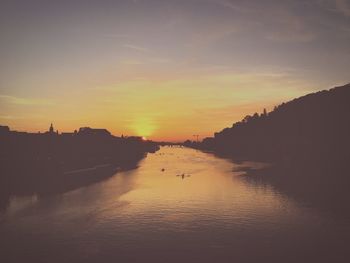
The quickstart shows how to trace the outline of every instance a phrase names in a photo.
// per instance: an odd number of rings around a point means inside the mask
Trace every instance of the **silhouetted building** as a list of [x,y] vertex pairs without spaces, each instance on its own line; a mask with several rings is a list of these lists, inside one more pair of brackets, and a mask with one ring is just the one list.
[[0,126],[0,135],[10,134],[8,133],[10,133],[10,130],[8,126]]
[[61,136],[66,137],[71,137],[77,134],[76,133],[75,131],[74,133],[68,132],[63,132],[62,131]]
[[129,136],[125,138],[128,140],[131,141],[143,141],[143,138],[139,136]]
[[90,135],[105,136],[111,136],[111,133],[106,129],[95,129],[88,127],[83,127],[79,129],[78,135],[85,135],[92,136]]
[[124,169],[136,167],[137,163],[149,152],[156,152],[159,148],[155,142],[127,139],[123,139],[113,136],[105,129],[80,128],[79,132],[58,134],[55,131],[52,123],[46,133],[31,133],[12,131],[6,126],[0,126],[0,193],[6,191],[10,194],[21,192],[24,189],[30,193],[64,191],[75,188],[98,181],[113,175],[118,167]]

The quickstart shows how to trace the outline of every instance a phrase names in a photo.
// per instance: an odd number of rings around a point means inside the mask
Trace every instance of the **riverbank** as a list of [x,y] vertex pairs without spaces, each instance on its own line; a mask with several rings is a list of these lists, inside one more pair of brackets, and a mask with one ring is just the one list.
[[[52,132],[48,132],[43,134],[24,133],[14,132],[8,129],[0,134],[0,185],[1,197],[4,201],[12,195],[41,194],[50,194],[67,191],[96,182],[103,180],[115,174],[117,170],[126,170],[135,168],[140,160],[141,160],[149,153],[156,152],[159,148],[156,143],[149,141],[145,141],[138,137],[118,137],[111,135],[108,131],[99,129],[82,128],[79,132],[68,134],[60,134]],[[2,203],[6,204],[6,200]]]
[[349,216],[347,205],[350,196],[348,192],[350,185],[350,170],[349,166],[350,160],[349,150],[350,146],[350,121],[349,117],[350,107],[350,84],[309,94],[278,105],[270,113],[265,110],[260,114],[256,113],[247,116],[232,125],[199,142],[186,141],[183,145],[205,151],[211,151],[217,155],[237,161],[253,161],[270,163],[272,166],[263,170],[255,170],[245,171],[253,178],[257,178],[273,185],[279,189],[316,206],[325,208],[336,213],[341,213],[345,218]]
[[338,163],[338,165],[321,162],[309,163],[296,163],[275,163],[261,169],[244,169],[240,170],[245,173],[245,177],[248,181],[269,184],[277,190],[310,207],[313,207],[324,213],[331,215],[346,221],[350,221],[350,213],[348,209],[350,199],[348,190],[349,188],[349,182],[348,175],[350,171],[346,164],[342,163]]
[[[269,185],[284,194],[309,207],[313,207],[321,212],[334,216],[345,221],[350,220],[350,213],[348,209],[350,198],[348,190],[350,186],[349,177],[350,169],[344,155],[344,159],[326,158],[311,156],[308,158],[287,158],[275,160],[260,158],[258,160],[243,158],[242,156],[229,154],[201,148],[202,147],[189,147],[207,153],[212,154],[216,157],[232,161],[234,163],[239,165],[235,166],[235,172],[241,173],[245,180],[250,183],[255,184]],[[255,163],[252,167],[251,163]]]

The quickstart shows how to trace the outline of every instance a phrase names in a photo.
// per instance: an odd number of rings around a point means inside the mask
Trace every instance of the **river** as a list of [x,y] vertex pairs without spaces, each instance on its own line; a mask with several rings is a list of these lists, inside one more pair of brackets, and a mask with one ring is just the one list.
[[322,213],[306,205],[293,200],[266,184],[254,183],[239,172],[234,171],[238,164],[193,149],[172,147],[162,147],[160,151],[148,155],[139,165],[137,169],[118,173],[105,181],[62,194],[42,197],[38,196],[12,197],[6,210],[0,213],[0,262],[7,262],[160,262],[322,262],[350,262],[349,244],[350,240],[349,222],[340,221]]

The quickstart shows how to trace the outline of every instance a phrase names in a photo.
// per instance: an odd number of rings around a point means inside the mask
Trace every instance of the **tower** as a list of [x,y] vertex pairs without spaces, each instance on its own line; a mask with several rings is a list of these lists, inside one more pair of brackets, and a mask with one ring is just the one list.
[[192,136],[195,137],[196,137],[196,141],[198,144],[199,140],[199,136],[200,135],[196,134]]
[[52,122],[49,129],[49,133],[54,133],[54,130]]

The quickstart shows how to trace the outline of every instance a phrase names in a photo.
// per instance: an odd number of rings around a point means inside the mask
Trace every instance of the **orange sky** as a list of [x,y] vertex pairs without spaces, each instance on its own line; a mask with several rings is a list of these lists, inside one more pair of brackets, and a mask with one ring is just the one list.
[[[150,79],[144,78],[121,81],[115,84],[86,87],[65,93],[47,94],[47,97],[34,98],[28,97],[2,97],[6,111],[21,117],[3,116],[2,123],[8,125],[13,129],[33,131],[46,131],[52,121],[58,131],[71,131],[83,126],[106,128],[116,135],[133,135],[144,136],[148,139],[178,141],[189,139],[193,139],[193,134],[199,134],[201,138],[209,136],[227,126],[231,126],[233,122],[240,120],[246,115],[256,112],[262,112],[263,108],[271,109],[275,105],[283,101],[306,93],[312,90],[309,87],[297,82],[288,80],[288,76],[263,74],[236,74],[229,72],[209,71],[202,75],[184,76],[174,76]],[[289,82],[292,87],[279,88]],[[299,89],[292,89],[295,85]],[[127,69],[133,71],[132,67]]]
[[332,87],[349,82],[350,54],[349,6],[343,1],[280,1],[188,0],[170,1],[166,0],[132,1],[128,0],[112,1],[67,1],[45,1],[37,5],[29,2],[6,1],[0,9],[0,29],[2,41],[0,48],[0,125],[9,125],[11,129],[36,132],[47,130],[52,121],[58,131],[72,131],[84,126],[109,129],[115,135],[139,135],[155,140],[167,140],[176,141],[190,139],[197,133],[202,138],[231,125],[245,116],[307,93]]

